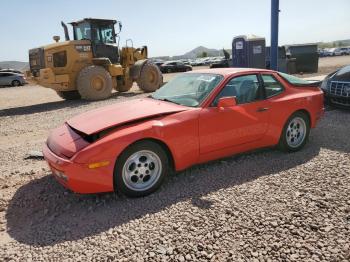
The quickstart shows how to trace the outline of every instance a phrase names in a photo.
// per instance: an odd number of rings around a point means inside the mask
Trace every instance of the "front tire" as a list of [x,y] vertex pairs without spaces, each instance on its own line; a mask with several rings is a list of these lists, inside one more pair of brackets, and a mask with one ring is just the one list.
[[167,155],[163,148],[157,143],[150,141],[142,141],[134,144],[127,148],[120,156],[117,161],[114,176],[114,186],[117,191],[129,197],[142,197],[151,194],[159,188],[169,172],[169,160]]
[[69,100],[76,100],[81,98],[81,97],[78,91],[74,90],[72,91],[56,91],[56,92],[62,99]]
[[159,69],[155,64],[149,62],[145,64],[141,70],[139,79],[137,81],[139,88],[145,92],[153,92],[157,90],[162,84],[163,82],[163,78],[162,74]]
[[119,79],[121,80],[117,80],[117,88],[118,92],[125,92],[129,91],[132,87],[133,85],[133,81],[130,79],[127,80],[123,79]]
[[295,152],[301,150],[305,145],[308,139],[310,131],[310,122],[309,118],[305,113],[301,112],[297,112],[290,116],[285,125],[279,142],[279,148],[284,151],[291,152]]
[[92,65],[82,69],[79,73],[77,79],[77,88],[82,98],[88,100],[100,100],[105,99],[111,96],[112,92],[113,86],[112,78],[108,71],[106,71],[104,67],[100,66]]
[[17,87],[15,86],[20,86],[21,84],[21,82],[17,80],[13,80],[11,84],[12,86]]

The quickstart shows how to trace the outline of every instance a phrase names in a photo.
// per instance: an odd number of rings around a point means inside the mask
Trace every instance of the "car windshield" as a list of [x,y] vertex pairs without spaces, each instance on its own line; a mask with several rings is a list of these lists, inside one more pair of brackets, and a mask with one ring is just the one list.
[[350,73],[350,65],[346,66],[340,69],[337,73],[337,75],[340,75]]
[[155,99],[167,101],[186,106],[195,107],[199,106],[202,102],[215,87],[217,87],[223,78],[223,76],[215,74],[195,73],[188,74],[182,74],[174,78],[164,85],[154,93],[151,97]]

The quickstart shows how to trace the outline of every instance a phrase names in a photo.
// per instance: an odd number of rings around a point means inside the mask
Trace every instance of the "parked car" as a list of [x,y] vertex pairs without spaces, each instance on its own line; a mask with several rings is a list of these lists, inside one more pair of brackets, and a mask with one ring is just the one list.
[[154,63],[154,64],[158,66],[159,69],[160,67],[164,62],[162,61],[157,61],[152,63]]
[[198,58],[196,59],[189,64],[192,66],[200,66],[204,65],[203,60],[202,58]]
[[318,49],[318,53],[319,57],[323,57],[330,56],[331,55],[329,51],[325,49]]
[[350,55],[350,48],[346,47],[341,47],[343,48],[340,48],[341,55]]
[[192,69],[193,68],[189,65],[185,65],[183,62],[175,61],[171,61],[163,63],[160,67],[161,72],[164,73],[182,72],[191,71]]
[[210,64],[210,68],[225,68],[229,67],[229,59],[222,58],[222,59],[214,61],[214,62]]
[[21,74],[14,73],[10,72],[0,72],[0,86],[18,86],[26,84],[26,80],[24,76]]
[[350,109],[350,64],[328,75],[323,81],[320,88],[324,91],[325,99],[326,103],[337,106],[346,107]]
[[184,170],[190,166],[239,153],[263,147],[273,147],[277,145],[284,151],[300,151],[308,140],[310,129],[315,127],[323,113],[323,91],[308,82],[295,77],[269,70],[259,69],[228,68],[226,69],[206,69],[181,74],[169,81],[149,97],[114,104],[81,114],[66,121],[63,125],[52,131],[44,145],[43,154],[50,167],[55,178],[66,187],[77,193],[95,193],[115,190],[128,196],[136,197],[147,195],[155,191],[172,171]]
[[330,52],[330,56],[341,56],[342,54],[341,50],[339,49],[341,48],[332,48],[328,50]]
[[320,53],[320,56],[325,57],[329,56],[333,56],[333,52],[329,51],[331,50],[327,48],[326,49],[322,49],[324,50]]

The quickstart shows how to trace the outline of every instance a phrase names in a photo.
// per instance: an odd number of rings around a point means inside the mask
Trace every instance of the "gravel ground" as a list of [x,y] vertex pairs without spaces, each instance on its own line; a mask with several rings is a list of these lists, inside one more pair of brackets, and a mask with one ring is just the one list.
[[309,143],[301,152],[286,154],[273,149],[265,149],[196,166],[172,176],[159,191],[145,198],[133,199],[119,197],[112,193],[96,195],[76,195],[64,189],[52,177],[44,161],[24,158],[29,150],[40,150],[49,130],[59,125],[67,118],[90,109],[113,103],[145,96],[136,89],[104,101],[88,103],[81,101],[61,101],[52,90],[34,86],[0,89],[0,261],[114,261],[283,261],[350,261],[350,112],[340,110],[328,110],[317,128],[312,130]]

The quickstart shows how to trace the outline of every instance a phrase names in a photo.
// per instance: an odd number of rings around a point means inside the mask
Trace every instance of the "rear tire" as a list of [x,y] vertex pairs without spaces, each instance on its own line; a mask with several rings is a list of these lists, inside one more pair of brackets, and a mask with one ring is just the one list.
[[152,141],[140,141],[128,147],[117,159],[114,175],[114,187],[118,192],[130,197],[142,197],[151,194],[159,188],[169,172],[169,160],[167,155],[163,148],[158,144]]
[[106,71],[104,67],[100,66],[93,65],[83,68],[79,73],[77,79],[77,88],[81,98],[88,100],[100,100],[105,99],[111,96],[112,92],[113,86],[112,78],[108,71]]
[[17,80],[13,80],[11,84],[12,86],[17,87],[15,86],[20,86],[21,84],[21,82]]
[[291,152],[295,152],[301,150],[305,145],[308,139],[310,131],[310,122],[309,118],[305,113],[301,112],[296,112],[291,116],[290,116],[285,125],[282,132],[279,143],[279,147],[282,151]]
[[159,69],[155,64],[148,62],[143,66],[141,70],[139,79],[137,81],[139,88],[145,92],[153,92],[159,88],[162,84],[163,82],[163,78],[162,74]]
[[56,91],[56,92],[62,99],[69,100],[76,100],[81,98],[81,97],[78,91],[74,90],[75,91]]

